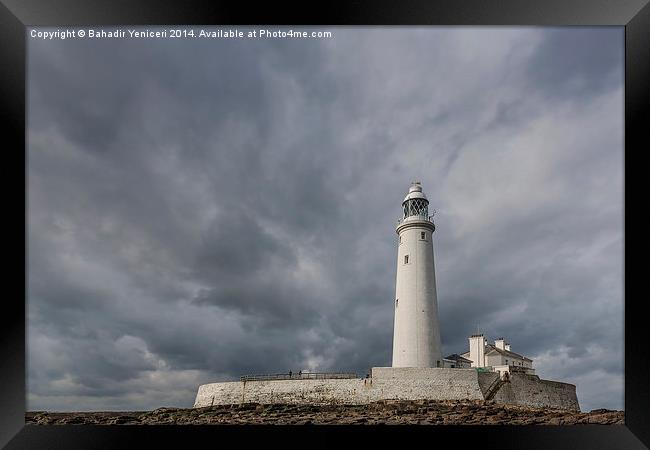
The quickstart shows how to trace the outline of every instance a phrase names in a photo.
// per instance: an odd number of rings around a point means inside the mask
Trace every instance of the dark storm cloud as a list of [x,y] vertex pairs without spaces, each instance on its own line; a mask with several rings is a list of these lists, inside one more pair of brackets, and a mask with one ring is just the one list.
[[527,74],[530,79],[530,85],[537,89],[543,90],[546,95],[569,96],[586,96],[609,89],[614,89],[622,85],[624,48],[618,39],[612,39],[620,30],[605,27],[597,30],[590,28],[566,28],[549,30],[532,57],[527,67]]
[[335,29],[332,40],[29,41],[29,230],[29,407],[65,409],[142,409],[167,405],[190,406],[199,383],[236,378],[241,374],[306,369],[366,372],[370,366],[390,365],[395,271],[395,221],[410,180],[421,179],[437,214],[435,253],[444,354],[466,351],[468,337],[478,326],[491,338],[504,334],[515,350],[534,358],[539,374],[577,384],[582,407],[622,407],[622,78],[622,31],[613,29],[363,29]]

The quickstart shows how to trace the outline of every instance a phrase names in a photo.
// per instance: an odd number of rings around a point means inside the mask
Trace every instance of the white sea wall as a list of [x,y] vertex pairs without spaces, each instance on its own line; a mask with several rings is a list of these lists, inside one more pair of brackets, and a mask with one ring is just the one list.
[[[372,368],[371,377],[366,379],[311,379],[223,382],[200,385],[193,407],[247,403],[269,404],[273,403],[294,404],[364,404],[385,400],[483,400],[486,388],[498,375],[494,373],[479,373],[474,369],[422,368]],[[536,407],[548,407],[562,409],[579,410],[574,385],[543,380],[534,376],[514,375],[509,383],[504,383],[493,399],[498,403],[516,404]]]

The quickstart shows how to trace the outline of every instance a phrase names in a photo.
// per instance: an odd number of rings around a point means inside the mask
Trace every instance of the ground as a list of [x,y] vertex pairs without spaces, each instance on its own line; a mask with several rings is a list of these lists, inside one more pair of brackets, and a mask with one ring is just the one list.
[[601,409],[585,413],[514,406],[499,404],[489,401],[390,401],[361,405],[286,405],[280,404],[268,405],[252,404],[217,406],[193,409],[165,408],[142,412],[71,412],[65,413],[36,411],[26,412],[26,423],[39,425],[60,424],[102,424],[149,425],[172,424],[176,425],[233,424],[311,424],[315,425],[364,424],[377,425],[400,424],[487,425],[525,425],[624,424],[624,412]]

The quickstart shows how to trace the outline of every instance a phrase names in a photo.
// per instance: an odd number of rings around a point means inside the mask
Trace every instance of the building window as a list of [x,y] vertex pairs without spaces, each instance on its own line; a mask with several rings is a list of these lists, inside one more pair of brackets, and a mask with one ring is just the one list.
[[440,367],[440,362],[438,359],[436,362],[437,367]]
[[398,306],[398,301],[400,300],[396,299],[396,304],[395,302],[396,309]]
[[399,238],[399,242],[401,245],[402,241],[402,237],[400,234]]
[[425,232],[421,232],[421,236],[420,234],[422,240],[425,240],[426,238],[426,234]]
[[404,258],[404,264],[408,264],[409,262],[409,255],[405,255]]

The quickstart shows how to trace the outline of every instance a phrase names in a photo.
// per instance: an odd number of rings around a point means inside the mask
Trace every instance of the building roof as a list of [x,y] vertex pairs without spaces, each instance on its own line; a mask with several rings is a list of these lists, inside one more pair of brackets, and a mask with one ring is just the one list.
[[517,353],[511,351],[505,350],[500,349],[491,344],[487,344],[486,347],[486,355],[490,354],[495,352],[512,358],[516,358],[526,360],[532,362],[532,360]]
[[447,356],[445,359],[457,361],[459,361],[471,363],[472,361],[466,358],[465,358],[458,354],[454,354]]
[[[503,350],[497,348],[491,344],[486,344],[485,349],[486,347],[485,354],[487,355],[491,353],[498,353],[512,358],[516,358],[528,361],[533,363],[533,360],[511,351]],[[470,352],[467,351],[463,353],[462,352],[461,356],[469,356]]]

